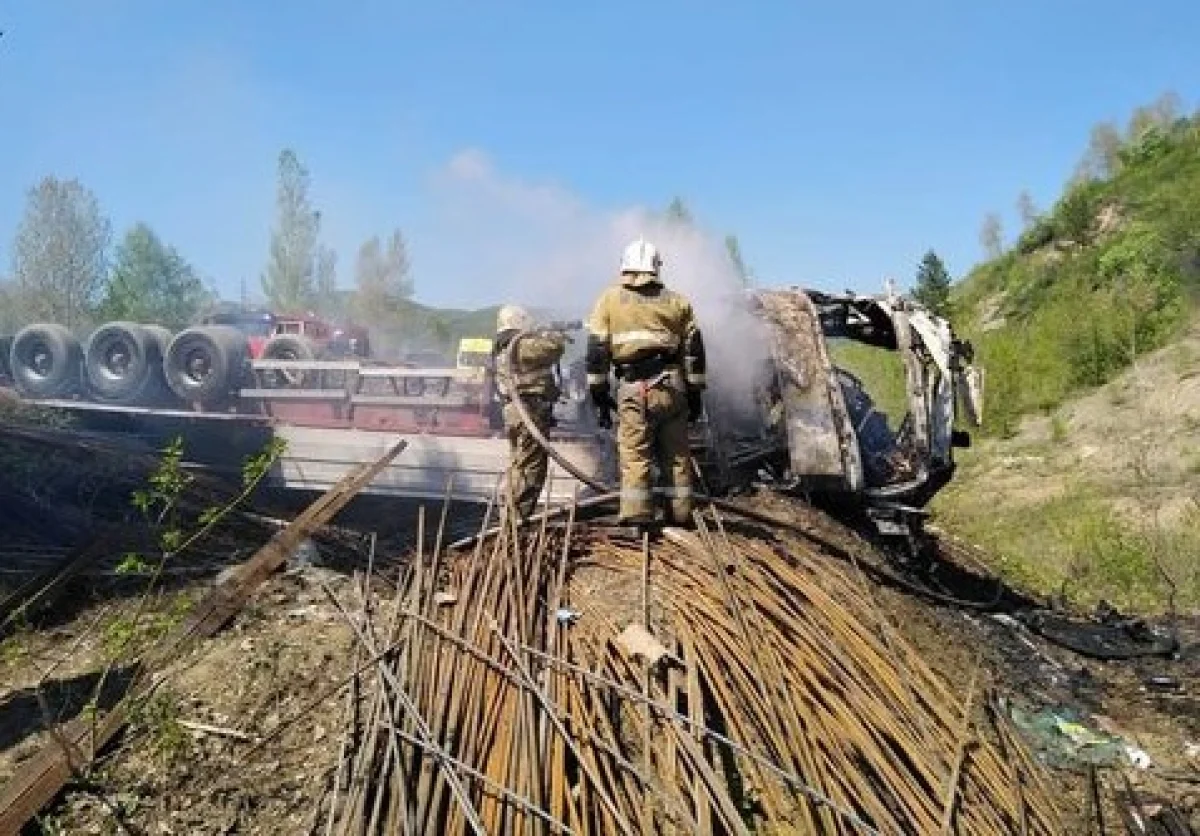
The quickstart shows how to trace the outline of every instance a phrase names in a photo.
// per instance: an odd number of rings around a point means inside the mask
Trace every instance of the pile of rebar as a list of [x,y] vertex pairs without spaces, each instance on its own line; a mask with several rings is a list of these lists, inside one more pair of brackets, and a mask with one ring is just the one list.
[[334,778],[314,817],[326,834],[740,833],[1035,834],[1062,832],[1038,766],[989,707],[983,677],[967,672],[953,690],[889,626],[862,580],[797,537],[740,531],[733,521],[706,510],[693,532],[669,531],[655,542],[618,538],[573,522],[482,537],[466,552],[426,551],[404,568],[391,601],[333,599],[357,635],[362,676],[345,701],[346,729]]

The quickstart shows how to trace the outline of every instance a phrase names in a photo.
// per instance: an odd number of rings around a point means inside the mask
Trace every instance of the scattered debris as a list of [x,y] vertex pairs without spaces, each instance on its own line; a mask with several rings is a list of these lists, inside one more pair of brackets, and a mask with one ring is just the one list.
[[1033,712],[1027,711],[1012,703],[1009,707],[1009,715],[1015,724],[1030,740],[1041,759],[1049,765],[1061,768],[1077,768],[1086,765],[1113,767],[1122,762],[1126,753],[1126,743],[1119,737],[1094,730],[1084,725],[1080,711],[1070,706],[1056,706]]
[[619,634],[616,640],[621,647],[630,657],[641,660],[649,667],[653,668],[665,657],[669,655],[667,648],[660,643],[652,634],[639,624],[631,623]]

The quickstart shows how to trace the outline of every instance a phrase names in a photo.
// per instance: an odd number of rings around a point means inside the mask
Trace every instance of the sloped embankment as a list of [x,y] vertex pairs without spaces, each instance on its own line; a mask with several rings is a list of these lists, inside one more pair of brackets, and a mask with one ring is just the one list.
[[1200,549],[1200,320],[1195,320],[1183,338],[1142,358],[1114,380],[1045,414],[1025,418],[1010,439],[987,439],[959,455],[961,466],[954,482],[935,500],[934,509],[941,524],[992,552],[997,570],[1022,583],[1090,606],[1105,598],[1121,608],[1163,613],[1173,605],[1183,611],[1200,609],[1200,567],[1195,558]]

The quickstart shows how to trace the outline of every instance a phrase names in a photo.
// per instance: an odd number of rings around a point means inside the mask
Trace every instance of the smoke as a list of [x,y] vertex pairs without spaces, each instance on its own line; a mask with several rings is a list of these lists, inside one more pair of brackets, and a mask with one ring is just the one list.
[[620,255],[625,246],[640,235],[657,246],[664,258],[663,281],[690,299],[703,333],[708,355],[709,390],[729,409],[749,408],[767,351],[766,336],[760,322],[745,309],[742,282],[725,249],[724,241],[697,224],[670,222],[661,212],[638,206],[610,209],[590,206],[565,187],[550,183],[534,183],[500,173],[486,154],[472,149],[455,155],[433,180],[439,240],[460,242],[456,252],[439,259],[447,275],[469,277],[473,286],[486,288],[487,297],[474,300],[477,305],[504,303],[524,304],[550,317],[585,319],[602,290],[617,279]]

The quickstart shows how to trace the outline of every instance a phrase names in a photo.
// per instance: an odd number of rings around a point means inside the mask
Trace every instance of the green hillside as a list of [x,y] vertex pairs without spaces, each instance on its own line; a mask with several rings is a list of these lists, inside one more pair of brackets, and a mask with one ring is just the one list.
[[1200,546],[1200,305],[1200,115],[1179,119],[1161,102],[1136,112],[1125,132],[1099,125],[1081,171],[1050,211],[1032,219],[1009,250],[972,270],[952,291],[955,327],[971,339],[987,372],[984,437],[972,449],[960,451],[957,478],[932,504],[938,524],[985,548],[1001,575],[1084,606],[1103,599],[1140,612],[1200,608],[1200,570],[1194,558]]
[[1143,354],[1180,335],[1200,293],[1200,117],[1180,118],[1152,107],[1138,112],[1124,137],[1109,129],[1094,136],[1084,170],[1049,211],[1031,222],[1008,252],[975,268],[953,291],[956,327],[973,340],[988,371],[988,431],[1002,436],[1014,433],[1019,416],[1055,407],[1068,395],[1103,384]]

